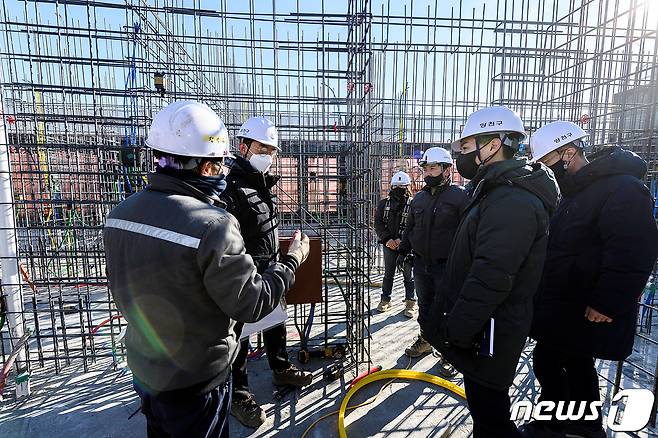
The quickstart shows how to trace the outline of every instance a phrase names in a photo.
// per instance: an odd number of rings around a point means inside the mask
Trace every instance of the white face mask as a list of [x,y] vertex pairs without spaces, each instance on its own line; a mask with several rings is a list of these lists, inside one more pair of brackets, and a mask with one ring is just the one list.
[[254,154],[250,157],[249,161],[252,167],[259,172],[263,173],[267,172],[270,168],[272,164],[273,160],[273,156],[266,154]]

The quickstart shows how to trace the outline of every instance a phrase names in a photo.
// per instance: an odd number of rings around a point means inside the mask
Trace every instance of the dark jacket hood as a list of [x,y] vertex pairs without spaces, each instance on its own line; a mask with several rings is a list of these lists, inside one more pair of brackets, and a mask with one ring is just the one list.
[[266,187],[264,188],[271,189],[279,181],[280,177],[278,176],[272,175],[268,172],[264,173],[255,170],[248,160],[241,156],[237,156],[227,161],[227,165],[231,168],[229,175],[232,178],[238,178],[247,181],[249,185],[255,188]]
[[588,157],[590,162],[581,169],[573,176],[566,175],[560,181],[560,186],[566,196],[576,193],[583,189],[595,181],[601,178],[614,175],[629,175],[643,181],[647,171],[647,166],[644,160],[633,152],[615,146],[613,147],[605,148]]
[[163,172],[154,172],[148,174],[149,185],[145,189],[174,194],[189,196],[193,197],[213,205],[224,208],[225,204],[219,197],[208,195],[192,185],[181,179]]
[[560,191],[557,183],[552,173],[547,171],[546,167],[540,163],[529,164],[525,158],[520,158],[501,161],[482,168],[471,182],[475,188],[474,198],[479,190],[484,191],[494,186],[503,184],[508,185],[516,185],[536,195],[543,203],[550,213],[555,211],[559,202]]

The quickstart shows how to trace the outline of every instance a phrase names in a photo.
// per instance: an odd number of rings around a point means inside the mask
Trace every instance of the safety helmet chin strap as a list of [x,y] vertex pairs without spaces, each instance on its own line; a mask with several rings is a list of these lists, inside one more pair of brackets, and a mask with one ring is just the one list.
[[[480,162],[480,167],[485,165],[494,157],[497,152],[497,151],[491,154],[490,156],[483,160],[481,156],[481,146],[479,140],[479,136],[476,136],[475,139],[476,149],[477,153],[477,157]],[[492,139],[482,146],[485,146],[494,140]],[[503,144],[501,140],[501,145],[498,149],[502,148]],[[500,139],[500,135],[498,138]]]
[[569,144],[567,144],[565,149],[564,149],[560,155],[560,159],[563,163],[563,167],[565,171],[568,170],[569,167],[575,158],[577,154],[572,155],[571,159],[567,161],[565,161],[564,156],[569,147],[573,147],[570,145],[573,144],[573,146],[577,149],[581,146],[574,144],[573,143]]

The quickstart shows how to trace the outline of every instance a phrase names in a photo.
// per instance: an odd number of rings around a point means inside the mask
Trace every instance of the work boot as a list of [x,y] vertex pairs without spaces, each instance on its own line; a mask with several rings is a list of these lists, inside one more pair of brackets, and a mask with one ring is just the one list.
[[391,307],[390,301],[391,300],[382,298],[380,301],[380,302],[377,307],[377,310],[381,313],[387,312]]
[[420,334],[411,346],[406,349],[405,352],[406,355],[412,358],[416,358],[432,352],[433,348]]
[[231,413],[236,419],[246,427],[257,429],[265,422],[266,416],[264,411],[255,401],[253,394],[250,394],[246,399],[240,399],[232,398]]
[[458,371],[448,362],[445,359],[441,358],[438,363],[438,374],[442,377],[446,379],[450,379],[454,377],[458,374]]
[[277,386],[284,386],[289,385],[299,387],[310,385],[312,381],[312,373],[303,371],[299,369],[292,364],[288,368],[282,371],[273,371],[273,383]]
[[415,316],[416,312],[416,301],[412,300],[406,300],[405,303],[405,309],[403,313],[405,317],[412,318]]

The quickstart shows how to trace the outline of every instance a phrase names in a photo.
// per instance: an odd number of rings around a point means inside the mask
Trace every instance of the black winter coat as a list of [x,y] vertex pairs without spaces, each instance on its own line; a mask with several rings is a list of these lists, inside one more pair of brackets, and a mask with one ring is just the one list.
[[[572,353],[585,353],[601,359],[622,360],[631,353],[634,340],[638,299],[653,268],[658,252],[658,232],[652,212],[653,201],[649,191],[642,181],[647,169],[643,160],[631,152],[616,147],[605,149],[589,158],[593,160],[572,176],[560,181],[564,198],[551,222],[549,246],[542,283],[536,298],[535,315],[531,337]],[[587,305],[613,319],[611,323],[590,323],[584,316]]]
[[[506,390],[512,384],[518,362],[531,326],[533,298],[540,281],[547,245],[550,213],[557,207],[559,191],[553,176],[544,165],[528,165],[524,158],[498,162],[481,169],[473,180],[473,196],[464,214],[464,218],[457,231],[439,290],[439,295],[435,297],[427,327],[423,329],[429,341],[463,374],[482,385],[499,390]],[[476,356],[474,345],[481,341],[484,329],[491,319],[495,320],[493,357]]]
[[247,160],[238,156],[231,162],[231,170],[227,177],[227,187],[220,197],[226,204],[226,210],[237,218],[245,244],[246,252],[251,255],[258,267],[258,272],[263,272],[272,261],[276,261],[279,248],[278,225],[278,200],[276,196],[271,190],[278,181],[278,177],[255,171]]
[[[374,228],[380,243],[385,244],[390,239],[396,239],[401,238],[400,227],[404,210],[409,198],[407,195],[401,199],[397,199],[394,197],[388,197],[379,201],[376,208],[374,223]],[[384,220],[386,205],[390,198],[389,210],[387,220]],[[410,208],[407,213],[410,214]]]
[[403,234],[403,238],[399,249],[400,253],[405,254],[411,251],[426,264],[433,264],[443,262],[448,258],[451,245],[461,218],[462,213],[468,201],[468,195],[463,187],[455,185],[446,185],[435,188],[433,193],[431,188],[427,186],[417,193],[412,202],[410,214]]

